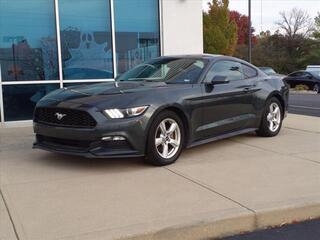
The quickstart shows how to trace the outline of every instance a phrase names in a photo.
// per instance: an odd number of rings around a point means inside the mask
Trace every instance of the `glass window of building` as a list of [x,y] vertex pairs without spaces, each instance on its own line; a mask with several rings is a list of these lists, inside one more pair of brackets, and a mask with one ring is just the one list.
[[159,11],[158,0],[114,0],[115,29],[116,33],[116,42],[117,66],[118,74],[123,72],[149,59],[156,57],[160,55],[160,44],[159,21]]
[[58,65],[55,18],[54,7],[54,0],[0,0],[0,64],[2,75],[2,81],[21,81],[44,80],[58,80]]
[[65,83],[64,82],[63,87],[69,88],[67,87],[77,87],[82,86],[80,87],[89,85],[98,84],[102,82],[67,82],[69,83]]
[[3,90],[4,111],[4,115],[5,121],[11,121],[28,120],[32,119],[34,108],[37,102],[43,97],[50,92],[54,90],[59,88],[59,84],[20,84],[18,85],[6,85],[2,86]]
[[59,0],[59,6],[60,26],[63,70],[63,77],[65,80],[84,79],[104,79],[113,78],[113,64],[111,28],[110,7],[109,1],[105,0]]

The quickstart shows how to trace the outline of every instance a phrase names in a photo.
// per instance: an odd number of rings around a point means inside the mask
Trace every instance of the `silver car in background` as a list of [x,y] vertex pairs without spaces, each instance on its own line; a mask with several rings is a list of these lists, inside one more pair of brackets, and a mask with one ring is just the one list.
[[308,67],[307,65],[306,71],[319,71],[320,73],[320,65],[309,65]]

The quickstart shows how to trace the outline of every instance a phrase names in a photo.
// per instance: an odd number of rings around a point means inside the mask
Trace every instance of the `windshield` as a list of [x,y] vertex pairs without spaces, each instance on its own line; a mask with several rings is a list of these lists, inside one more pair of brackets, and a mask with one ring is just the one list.
[[196,83],[200,76],[207,63],[205,60],[193,58],[161,58],[141,64],[128,71],[117,78],[117,81],[154,81],[170,83]]
[[261,68],[262,71],[268,75],[272,75],[277,73],[271,68]]
[[309,72],[314,75],[316,77],[320,77],[320,71],[317,71],[313,70]]

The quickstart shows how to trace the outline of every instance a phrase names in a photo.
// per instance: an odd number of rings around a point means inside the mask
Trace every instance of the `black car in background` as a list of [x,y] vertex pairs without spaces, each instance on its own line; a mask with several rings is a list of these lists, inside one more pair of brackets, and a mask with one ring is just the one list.
[[297,71],[290,74],[286,77],[284,79],[290,86],[292,88],[296,87],[298,85],[304,85],[308,86],[309,89],[314,91],[318,93],[320,93],[320,71],[305,71],[301,70],[303,71]]
[[139,65],[120,76],[113,82],[59,89],[49,94],[38,102],[34,114],[34,131],[37,137],[33,147],[55,152],[96,158],[145,156],[148,162],[155,165],[164,165],[172,163],[178,158],[183,148],[187,148],[225,138],[254,131],[260,136],[271,137],[278,135],[287,111],[289,89],[286,84],[278,79],[269,77],[253,65],[239,59],[224,56],[208,55],[179,56],[161,57]]

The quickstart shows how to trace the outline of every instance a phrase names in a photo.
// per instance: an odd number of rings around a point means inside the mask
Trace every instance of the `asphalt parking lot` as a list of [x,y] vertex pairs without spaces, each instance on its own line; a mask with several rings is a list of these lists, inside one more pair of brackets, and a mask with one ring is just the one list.
[[315,116],[320,117],[320,94],[310,94],[300,93],[302,94],[296,93],[291,93],[289,99],[289,112],[294,114],[298,114],[311,116]]
[[320,221],[318,218],[317,220],[302,222],[304,223],[297,223],[289,225],[284,226],[280,228],[275,228],[264,230],[259,231],[252,233],[244,234],[232,237],[228,237],[220,240],[319,240],[320,232]]
[[87,159],[56,154],[31,149],[33,138],[31,127],[0,129],[0,239],[13,240],[72,240],[144,239],[161,240],[195,240],[235,234],[313,217],[320,217],[320,161],[319,157],[320,141],[320,123],[318,118],[289,114],[280,135],[275,138],[262,138],[249,134],[208,144],[184,151],[178,162],[173,165],[165,167],[154,167],[144,164],[141,159]]

